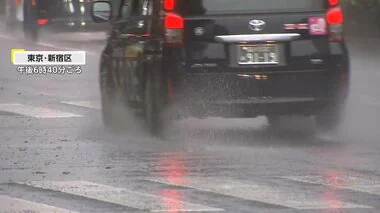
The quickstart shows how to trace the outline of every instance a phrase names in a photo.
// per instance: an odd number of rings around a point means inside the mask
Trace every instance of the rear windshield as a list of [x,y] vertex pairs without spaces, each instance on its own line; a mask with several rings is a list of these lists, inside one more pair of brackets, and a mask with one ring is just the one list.
[[193,15],[216,14],[246,13],[255,12],[272,12],[276,11],[278,12],[282,11],[286,12],[290,11],[316,11],[324,9],[325,5],[325,1],[321,0],[176,0],[178,7],[179,12],[183,15]]

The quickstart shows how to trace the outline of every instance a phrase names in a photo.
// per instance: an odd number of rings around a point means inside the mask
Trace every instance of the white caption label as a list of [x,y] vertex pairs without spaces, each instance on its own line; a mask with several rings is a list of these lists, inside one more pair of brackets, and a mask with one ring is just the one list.
[[85,65],[86,62],[85,51],[25,51],[21,52],[14,52],[14,65]]

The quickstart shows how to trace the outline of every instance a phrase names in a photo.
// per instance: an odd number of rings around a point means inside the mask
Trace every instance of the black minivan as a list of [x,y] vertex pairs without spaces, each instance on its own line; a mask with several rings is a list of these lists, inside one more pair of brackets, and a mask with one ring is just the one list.
[[118,116],[114,108],[118,104],[131,108],[143,109],[148,129],[154,134],[160,134],[168,119],[173,119],[173,115],[202,117],[211,116],[230,118],[252,118],[258,116],[266,116],[270,125],[276,125],[284,115],[301,115],[315,117],[316,129],[323,130],[332,130],[339,124],[349,91],[349,58],[343,34],[343,13],[338,0],[121,0],[120,5],[113,5],[107,1],[97,1],[92,4],[92,17],[95,22],[110,22],[112,26],[108,36],[107,44],[101,56],[100,67],[100,79],[103,120],[107,126]]

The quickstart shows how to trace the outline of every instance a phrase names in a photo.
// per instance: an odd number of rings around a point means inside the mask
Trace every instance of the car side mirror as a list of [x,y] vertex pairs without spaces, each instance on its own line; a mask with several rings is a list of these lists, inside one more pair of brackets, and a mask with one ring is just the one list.
[[92,3],[92,5],[91,16],[94,22],[97,23],[101,23],[108,22],[111,20],[112,16],[112,6],[110,2],[108,1],[96,1]]

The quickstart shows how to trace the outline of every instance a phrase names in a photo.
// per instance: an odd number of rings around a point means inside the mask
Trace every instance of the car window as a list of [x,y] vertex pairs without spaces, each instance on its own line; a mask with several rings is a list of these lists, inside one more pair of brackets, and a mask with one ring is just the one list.
[[296,11],[300,10],[305,11],[311,11],[324,9],[325,5],[325,1],[319,0],[232,0],[234,1],[228,0],[177,0],[178,5],[178,9],[182,15],[188,15],[216,14],[237,13],[243,13],[255,11],[257,12],[260,11],[266,12],[271,11]]

